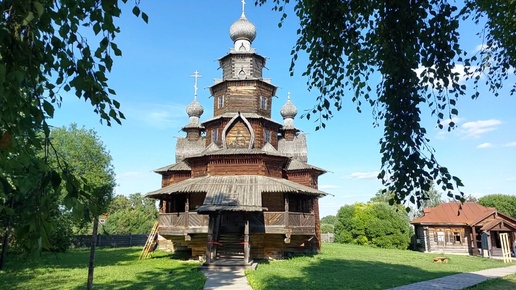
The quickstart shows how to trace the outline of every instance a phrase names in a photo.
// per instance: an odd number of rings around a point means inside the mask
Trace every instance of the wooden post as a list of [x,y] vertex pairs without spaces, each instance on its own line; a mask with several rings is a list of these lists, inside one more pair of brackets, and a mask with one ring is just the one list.
[[284,220],[284,224],[285,228],[288,228],[289,224],[289,194],[287,193],[285,193],[285,198],[284,196],[285,204],[285,209]]
[[472,228],[472,251],[475,256],[479,254],[478,248],[477,246],[476,235],[477,237],[476,231],[476,227],[474,226],[470,227]]
[[185,228],[188,229],[189,227],[189,196],[190,198],[189,193],[186,197],[185,206]]
[[249,234],[249,219],[250,218],[246,217],[244,231],[244,260],[245,264],[248,264],[250,261],[250,253]]
[[318,199],[314,199],[313,202],[313,206],[315,226],[316,241],[316,249],[317,253],[320,253],[321,249],[321,238],[322,240],[321,232],[320,223],[319,206]]
[[210,264],[212,259],[213,239],[213,232],[214,224],[215,224],[213,215],[210,214],[209,216],[208,229],[207,244],[206,251],[206,264]]

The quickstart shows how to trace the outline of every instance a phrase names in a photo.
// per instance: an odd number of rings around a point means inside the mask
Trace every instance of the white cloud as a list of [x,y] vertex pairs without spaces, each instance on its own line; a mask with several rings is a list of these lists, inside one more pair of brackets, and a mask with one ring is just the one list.
[[451,132],[452,131],[448,131],[448,127],[451,122],[455,123],[455,127],[453,128],[457,128],[457,126],[460,122],[464,120],[463,118],[456,117],[452,117],[454,118],[443,120],[441,122],[442,126],[443,124],[443,129],[439,129],[437,125],[436,124],[436,129],[437,127],[439,131],[437,133],[436,138],[439,139],[444,139],[444,138],[447,134]]
[[491,143],[489,143],[485,142],[487,143],[482,143],[477,146],[476,148],[483,149],[487,148],[491,148],[496,147]]
[[510,177],[505,180],[507,181],[511,181],[509,182],[516,181],[516,177]]
[[379,173],[378,171],[373,171],[375,172],[357,172],[351,173],[350,177],[354,179],[377,179],[377,177]]
[[504,147],[516,147],[516,142],[510,142],[505,144],[504,143]]
[[329,184],[326,184],[319,186],[319,189],[331,189],[340,188],[340,186],[336,185]]
[[188,123],[188,117],[185,111],[186,106],[175,104],[144,103],[140,103],[132,106],[127,106],[124,110],[127,119],[132,119],[152,127],[164,129],[163,128],[177,127]]
[[476,138],[485,133],[496,130],[498,126],[502,123],[500,120],[492,119],[488,120],[482,120],[464,123],[461,127],[461,133],[466,137],[472,138]]

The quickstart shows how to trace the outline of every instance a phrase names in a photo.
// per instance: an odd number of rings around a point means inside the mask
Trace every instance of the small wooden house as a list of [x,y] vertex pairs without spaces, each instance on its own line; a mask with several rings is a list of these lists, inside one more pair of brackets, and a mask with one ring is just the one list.
[[500,234],[507,233],[509,238],[509,244],[512,248],[516,238],[516,220],[513,218],[498,212],[495,208],[488,208],[473,202],[465,202],[460,210],[460,203],[452,202],[440,204],[436,207],[428,208],[424,209],[424,216],[415,219],[410,223],[414,225],[418,250],[426,252],[468,254],[472,255],[495,256],[502,256]]
[[197,81],[195,87],[194,100],[186,109],[190,121],[182,130],[187,133],[185,138],[178,138],[176,146],[176,163],[157,169],[156,172],[162,175],[162,188],[146,194],[160,201],[159,234],[173,242],[175,246],[190,250],[193,256],[205,257],[207,263],[222,257],[242,257],[246,263],[255,258],[277,258],[293,253],[317,252],[320,248],[320,232],[318,199],[326,194],[318,188],[318,177],[326,171],[307,163],[307,148],[306,137],[293,125],[297,110],[289,98],[281,109],[283,125],[271,119],[272,102],[277,88],[261,75],[266,59],[250,47],[256,33],[254,25],[243,15],[230,27],[230,36],[235,44],[228,54],[219,60],[223,76],[209,88],[213,101],[213,117],[201,123],[199,119],[205,110],[197,100]]

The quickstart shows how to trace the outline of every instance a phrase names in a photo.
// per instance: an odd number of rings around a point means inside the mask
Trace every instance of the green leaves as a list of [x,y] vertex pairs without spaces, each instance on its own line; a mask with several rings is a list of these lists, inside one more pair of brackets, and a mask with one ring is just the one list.
[[[19,218],[27,222],[19,227],[29,241],[35,242],[39,239],[43,245],[48,241],[44,231],[52,226],[46,221],[53,215],[45,210],[51,207],[54,196],[50,193],[57,185],[67,192],[66,204],[82,217],[89,212],[95,213],[102,208],[99,203],[90,203],[90,198],[97,196],[99,192],[92,193],[82,178],[83,173],[71,170],[61,158],[54,167],[47,164],[51,158],[48,118],[53,118],[56,108],[62,101],[61,92],[73,92],[77,97],[88,101],[98,114],[100,119],[108,125],[113,121],[120,124],[124,116],[120,110],[120,103],[109,98],[116,93],[108,84],[107,72],[113,68],[113,58],[122,55],[122,51],[114,41],[121,29],[115,23],[121,12],[119,4],[127,0],[60,0],[56,1],[38,0],[6,0],[0,2],[0,55],[2,60],[0,66],[0,161],[0,213],[11,213],[13,208],[5,203],[7,198],[12,195],[14,202],[24,202],[28,210]],[[88,30],[98,36],[99,42],[87,40]],[[140,11],[143,21],[148,22],[148,16]]]
[[[427,130],[420,125],[421,106],[426,102],[441,129],[446,124],[450,130],[456,125],[448,120],[458,116],[457,100],[466,93],[466,86],[461,81],[461,75],[473,76],[467,65],[473,62],[473,57],[469,60],[459,42],[459,20],[473,10],[477,4],[483,7],[477,19],[500,1],[471,1],[463,11],[459,11],[455,5],[445,0],[404,1],[330,0],[326,1],[295,1],[294,12],[300,21],[299,37],[292,51],[292,60],[290,70],[292,75],[299,53],[304,52],[308,57],[308,65],[302,75],[307,77],[308,89],[317,89],[319,93],[312,108],[304,116],[317,122],[316,130],[323,128],[334,112],[342,109],[344,100],[348,99],[355,103],[359,113],[363,103],[371,104],[375,117],[374,124],[384,123],[384,135],[380,140],[382,169],[379,177],[388,190],[396,193],[393,200],[398,203],[412,203],[420,207],[432,182],[437,182],[450,196],[463,196],[459,189],[462,183],[439,164],[427,137]],[[501,28],[501,24],[516,18],[516,4],[504,2],[505,12],[498,11],[493,27]],[[280,11],[289,1],[273,0],[275,10]],[[486,51],[482,61],[486,65],[477,72],[484,71],[492,56]],[[508,35],[515,39],[514,34],[508,33],[496,39],[509,40]],[[458,70],[461,61],[467,67],[465,73]],[[493,89],[500,89],[500,83],[489,82]],[[257,0],[257,4],[263,4],[267,0]],[[506,25],[503,31],[515,31],[509,29]]]

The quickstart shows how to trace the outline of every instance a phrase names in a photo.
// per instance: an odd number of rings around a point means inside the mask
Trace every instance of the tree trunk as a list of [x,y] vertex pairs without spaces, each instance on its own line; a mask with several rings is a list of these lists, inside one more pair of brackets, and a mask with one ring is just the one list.
[[[2,240],[2,251],[0,257],[0,270],[3,270],[3,268],[5,261],[8,249],[8,245],[10,232],[11,229],[12,215],[8,215],[7,225]],[[11,194],[9,203],[11,210],[13,207],[13,197]]]
[[94,220],[93,226],[92,239],[90,248],[89,265],[88,270],[88,274],[87,289],[90,290],[93,288],[94,269],[95,259],[96,244],[97,240],[98,221],[98,217],[95,217]]

